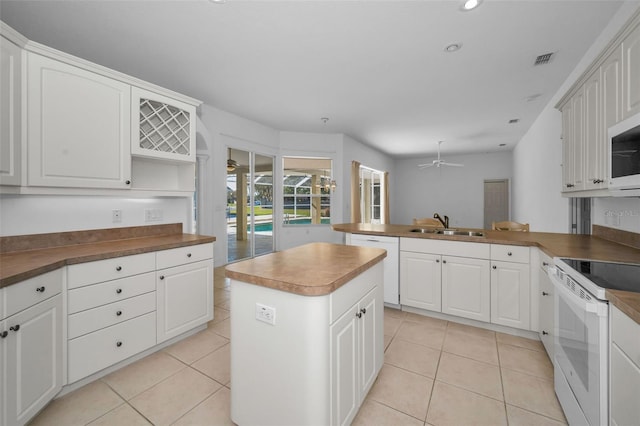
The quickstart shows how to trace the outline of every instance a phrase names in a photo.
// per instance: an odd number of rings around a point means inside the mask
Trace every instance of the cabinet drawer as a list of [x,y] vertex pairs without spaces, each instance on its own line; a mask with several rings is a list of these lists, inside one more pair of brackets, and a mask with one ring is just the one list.
[[491,244],[491,260],[496,260],[501,261],[521,263],[530,263],[530,247],[506,245]]
[[120,257],[85,263],[72,265],[68,267],[68,276],[67,281],[69,289],[77,288],[82,286],[126,277],[143,273],[155,270],[155,252]]
[[482,243],[474,243],[458,241],[453,241],[430,239],[408,238],[400,238],[400,251],[406,251],[427,253],[486,259],[490,258],[490,244]]
[[68,293],[68,313],[71,314],[126,299],[131,297],[150,292],[155,290],[155,272],[150,272],[143,274],[134,276],[70,290]]
[[203,244],[177,248],[173,249],[159,251],[156,253],[157,257],[157,268],[162,269],[213,258],[213,246],[212,242],[207,244]]
[[156,344],[156,324],[155,311],[124,322],[77,338],[69,341],[68,346],[68,383],[72,383],[151,347]]
[[612,337],[612,341],[616,343],[625,354],[640,368],[640,325],[626,315],[614,306],[611,304]]
[[380,262],[359,275],[350,282],[330,294],[330,325],[340,318],[348,309],[352,307],[372,289],[377,286],[382,287],[383,273],[383,263]]
[[155,292],[150,292],[145,294],[73,314],[68,317],[68,338],[71,339],[117,324],[156,310],[156,297]]
[[5,301],[4,316],[7,317],[25,309],[51,297],[61,292],[63,279],[63,268],[55,270],[15,284],[5,287]]

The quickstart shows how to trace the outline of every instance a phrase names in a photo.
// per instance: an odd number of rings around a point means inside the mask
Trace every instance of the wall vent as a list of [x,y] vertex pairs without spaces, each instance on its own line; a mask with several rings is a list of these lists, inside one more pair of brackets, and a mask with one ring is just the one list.
[[510,124],[514,124],[519,122],[521,120],[517,119],[510,119],[508,123]]
[[551,61],[552,57],[555,54],[553,52],[549,53],[548,53],[537,56],[534,63],[534,66],[542,65],[546,65],[547,64]]

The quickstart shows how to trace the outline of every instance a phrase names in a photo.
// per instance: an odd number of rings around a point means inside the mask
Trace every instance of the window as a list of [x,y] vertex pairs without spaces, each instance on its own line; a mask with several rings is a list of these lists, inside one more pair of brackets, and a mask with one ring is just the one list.
[[384,176],[384,173],[364,166],[360,166],[361,209],[361,223],[381,223],[382,213],[381,194]]
[[331,212],[331,193],[335,188],[335,182],[332,177],[332,160],[328,158],[284,157],[283,162],[284,167],[283,180],[283,188],[284,200],[283,204],[284,224],[289,225],[329,224]]

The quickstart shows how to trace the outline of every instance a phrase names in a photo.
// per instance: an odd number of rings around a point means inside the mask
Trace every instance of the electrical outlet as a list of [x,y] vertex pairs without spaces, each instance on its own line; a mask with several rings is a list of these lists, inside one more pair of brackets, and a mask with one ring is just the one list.
[[275,325],[276,315],[276,309],[256,302],[256,310],[255,315],[257,320],[273,325]]
[[145,209],[145,222],[155,222],[162,221],[163,217],[163,210],[161,209]]
[[115,210],[112,210],[112,223],[121,223],[122,221],[122,210],[117,209],[113,209]]

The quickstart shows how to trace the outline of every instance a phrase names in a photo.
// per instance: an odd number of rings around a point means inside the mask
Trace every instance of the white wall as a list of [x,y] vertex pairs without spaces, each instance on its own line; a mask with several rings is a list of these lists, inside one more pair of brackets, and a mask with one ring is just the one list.
[[631,232],[640,233],[640,198],[636,197],[634,198],[630,197],[628,198],[597,198],[593,200],[592,207],[592,224],[600,225]]
[[[560,196],[562,182],[561,169],[562,156],[560,136],[562,131],[561,114],[554,106],[602,51],[639,7],[638,1],[626,1],[612,19],[544,109],[527,133],[518,143],[513,153],[514,163],[513,201],[512,206],[513,220],[530,223],[532,231],[559,232],[569,232],[569,201]],[[598,202],[598,207],[603,211],[610,208],[615,209],[618,201],[603,199]],[[597,223],[600,218],[593,216],[592,223]]]
[[399,224],[410,224],[415,217],[431,217],[436,212],[443,216],[448,215],[451,227],[483,228],[484,208],[484,179],[512,179],[512,157],[511,152],[471,155],[445,156],[446,160],[453,163],[463,163],[464,167],[447,167],[420,169],[416,165],[431,162],[432,158],[400,159],[395,162],[395,179],[393,189],[395,196],[394,205],[398,206],[393,215],[393,222]]
[[[183,223],[183,232],[191,232],[191,197],[120,198],[116,197],[85,196],[13,195],[0,195],[0,236],[7,236],[70,231],[174,223]],[[163,220],[156,222],[145,222],[145,209],[162,209]],[[112,209],[122,210],[122,223],[112,223]]]

